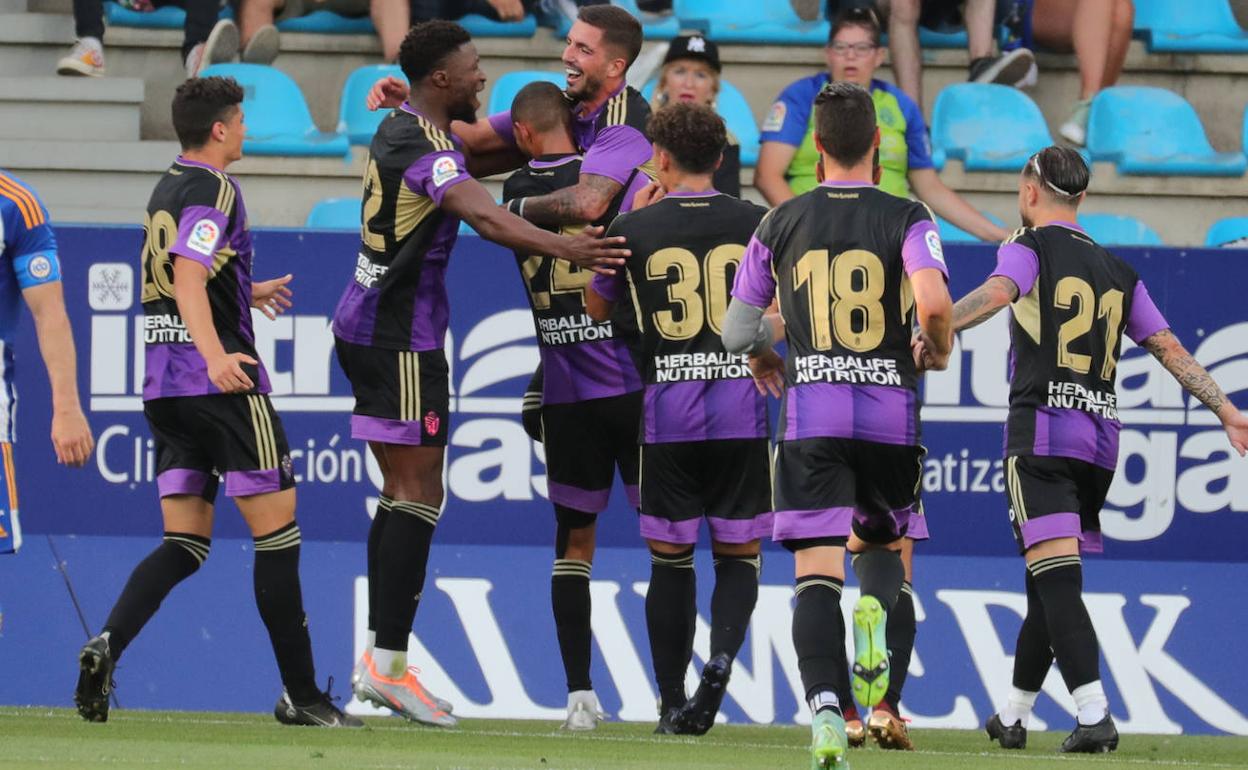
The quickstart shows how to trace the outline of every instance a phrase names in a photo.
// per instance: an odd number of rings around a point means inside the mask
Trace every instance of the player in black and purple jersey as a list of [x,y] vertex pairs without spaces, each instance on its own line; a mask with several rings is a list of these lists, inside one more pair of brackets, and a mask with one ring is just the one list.
[[448,703],[427,694],[406,662],[407,641],[423,587],[430,545],[443,503],[442,471],[449,419],[448,367],[443,348],[450,311],[444,276],[462,218],[484,237],[524,253],[549,255],[569,260],[586,269],[616,261],[628,252],[598,238],[600,228],[565,237],[537,228],[496,205],[486,189],[470,175],[459,142],[449,132],[451,120],[473,122],[485,77],[469,33],[453,22],[433,21],[413,26],[400,49],[399,63],[412,85],[409,98],[383,120],[371,144],[365,173],[360,248],[351,278],[336,309],[333,324],[339,362],[350,381],[356,402],[351,420],[352,436],[368,441],[385,479],[368,540],[370,588],[370,643],[353,676],[356,695],[415,721],[453,726]]
[[[593,273],[561,260],[517,251],[516,258],[533,313],[542,364],[537,373],[538,439],[544,442],[548,493],[556,514],[555,555],[551,581],[551,601],[568,688],[566,729],[594,730],[601,714],[590,676],[592,638],[590,580],[598,514],[606,508],[617,467],[631,506],[637,508],[638,457],[636,427],[640,418],[641,384],[631,349],[636,344],[636,317],[630,302],[612,317],[597,323],[586,314],[586,295]],[[534,82],[517,92],[510,111],[517,145],[532,159],[505,182],[503,195],[505,202],[546,194],[578,184],[583,158],[576,151],[571,132],[572,117],[560,88],[548,82]],[[599,223],[609,224],[620,209],[627,210],[634,194],[649,183],[649,178],[636,169]],[[561,231],[578,232],[584,225],[568,224]]]
[[[588,311],[596,318],[607,318],[617,302],[635,301],[642,340],[640,355],[645,388],[641,426],[641,530],[653,557],[645,612],[661,705],[658,733],[703,734],[712,727],[757,599],[761,537],[771,533],[769,427],[765,394],[756,388],[746,355],[727,353],[719,337],[734,275],[765,209],[715,191],[712,180],[727,140],[724,122],[710,107],[679,103],[656,112],[649,123],[662,199],[616,219],[608,231],[626,237],[633,253],[625,274],[596,277],[592,284]],[[695,696],[686,700],[684,678],[691,659],[696,613],[694,549],[703,518],[710,529],[716,577],[712,599],[710,652]]]
[[[776,208],[762,222],[739,267],[722,335],[730,352],[753,352],[755,372],[766,381],[783,375],[784,394],[774,472],[774,538],[795,552],[797,584],[793,637],[813,719],[812,761],[820,768],[842,764],[847,742],[837,692],[844,690],[844,627],[839,606],[847,545],[863,593],[854,610],[853,694],[871,707],[882,701],[890,681],[885,625],[903,584],[904,570],[898,551],[918,508],[922,458],[916,364],[911,351],[911,327],[916,316],[935,368],[950,351],[950,301],[940,240],[930,214],[922,204],[883,193],[871,183],[873,154],[880,138],[870,94],[854,84],[832,82],[816,99],[816,138],[823,181],[816,189]],[[771,350],[771,332],[762,315],[776,296],[784,323],[789,355],[784,362]]]
[[294,478],[285,433],[268,397],[269,377],[255,350],[251,308],[257,307],[271,317],[289,307],[289,277],[253,284],[253,244],[239,185],[224,169],[240,157],[245,128],[242,111],[243,89],[232,78],[191,79],[178,88],[172,106],[173,125],[184,150],[154,188],[147,210],[142,258],[145,357],[144,412],[156,442],[157,483],[164,522],[164,542],[135,568],[102,630],[82,648],[75,701],[84,720],[107,721],[114,664],[174,587],[199,569],[209,553],[219,472],[252,532],[255,546],[254,582],[257,605],[273,646],[284,688],[274,714],[284,724],[361,727],[359,719],[343,714],[315,684],[311,644],[302,604],[298,567],[301,537],[295,518]]
[[998,265],[983,285],[956,303],[954,329],[972,328],[1011,304],[1010,402],[1005,441],[1005,464],[1011,523],[1026,564],[1027,613],[1019,633],[1014,660],[1013,685],[1005,708],[988,720],[987,733],[1004,748],[1025,748],[1027,720],[1050,667],[1055,660],[1077,708],[1077,726],[1060,747],[1062,752],[1105,752],[1117,748],[1118,736],[1099,675],[1098,642],[1083,600],[1080,551],[1102,552],[1100,515],[1117,465],[1119,428],[1115,385],[1123,335],[1150,351],[1177,380],[1219,418],[1234,448],[1243,456],[1248,445],[1248,422],[1208,374],[1179,343],[1132,266],[1094,242],[1075,220],[1089,182],[1089,168],[1075,149],[1048,147],[1028,160],[1020,179],[1019,206],[1024,227],[998,249]]

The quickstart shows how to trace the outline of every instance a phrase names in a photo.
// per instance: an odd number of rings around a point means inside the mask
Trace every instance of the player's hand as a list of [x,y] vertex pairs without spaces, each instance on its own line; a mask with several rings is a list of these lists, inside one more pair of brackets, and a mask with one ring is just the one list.
[[51,427],[51,439],[58,463],[75,467],[82,467],[91,456],[95,443],[90,427],[81,409],[75,405],[74,409],[61,412],[54,412]]
[[258,365],[257,360],[243,353],[234,353],[228,354],[224,353],[207,361],[208,375],[211,382],[224,393],[233,393],[246,392],[253,387],[252,381],[242,369],[242,364]]
[[926,371],[941,371],[947,368],[950,354],[940,355],[935,354],[926,335],[919,331],[912,340],[912,353],[918,373],[922,373]]
[[1223,420],[1223,427],[1232,446],[1242,458],[1248,451],[1248,418],[1233,405],[1228,402],[1228,406],[1223,408],[1227,413]]
[[585,227],[581,233],[562,237],[566,247],[563,254],[553,255],[564,259],[582,268],[606,275],[614,275],[616,267],[622,266],[632,252],[624,247],[626,240],[623,236],[601,237],[606,228],[600,226]]
[[366,96],[366,105],[369,110],[375,110],[383,108],[392,109],[399,106],[407,99],[409,92],[409,87],[403,80],[392,76],[387,76],[374,84]]
[[635,193],[632,202],[632,210],[635,211],[646,207],[660,200],[665,196],[666,192],[660,183],[656,180],[648,184]]
[[499,16],[500,20],[505,22],[522,20],[524,16],[524,9],[521,0],[487,0]]
[[784,387],[784,361],[774,350],[770,350],[760,356],[750,356],[749,363],[756,387],[761,395],[765,396],[769,393],[773,396],[779,398],[782,394]]
[[293,292],[286,286],[294,279],[292,273],[284,276],[266,281],[252,283],[252,307],[258,309],[267,317],[272,320],[293,306],[291,299]]

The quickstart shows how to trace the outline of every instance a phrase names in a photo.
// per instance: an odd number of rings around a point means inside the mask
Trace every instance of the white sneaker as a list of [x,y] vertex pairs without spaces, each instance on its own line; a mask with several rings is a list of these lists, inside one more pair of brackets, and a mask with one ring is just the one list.
[[202,70],[213,64],[233,61],[239,51],[240,38],[238,28],[232,20],[222,19],[216,23],[205,42],[196,45],[188,55],[185,63],[188,78],[199,77]]
[[591,731],[597,728],[598,722],[607,718],[606,714],[601,711],[595,694],[591,689],[568,693],[567,717],[561,728],[574,731]]
[[241,62],[266,65],[273,63],[279,53],[280,37],[278,29],[273,24],[267,24],[257,30],[244,48],[241,54]]
[[103,51],[101,43],[96,38],[83,38],[77,40],[70,53],[58,61],[57,68],[58,75],[101,77],[105,74],[105,67]]
[[1082,147],[1086,145],[1087,129],[1089,119],[1091,100],[1081,100],[1076,103],[1070,116],[1058,129],[1059,135],[1074,145]]

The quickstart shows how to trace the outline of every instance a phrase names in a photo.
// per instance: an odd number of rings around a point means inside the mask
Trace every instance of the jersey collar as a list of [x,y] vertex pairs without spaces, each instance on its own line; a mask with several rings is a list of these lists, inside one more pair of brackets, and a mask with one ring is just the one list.
[[573,116],[576,121],[586,123],[591,123],[597,119],[610,102],[613,99],[628,88],[626,80],[621,86],[609,95],[598,108],[591,113],[583,116],[579,115],[579,110],[574,111]]
[[821,187],[850,188],[861,188],[866,187],[873,188],[877,186],[872,183],[867,181],[845,180],[841,181],[833,180],[830,180],[819,183]]
[[561,153],[559,154],[550,154],[539,156],[530,160],[528,164],[531,168],[538,169],[550,168],[560,166],[580,158],[577,153]]
[[711,197],[723,194],[713,188],[708,190],[699,192],[691,191],[674,191],[666,193],[664,197],[671,198],[671,197],[684,198],[696,198]]
[[1076,223],[1058,220],[1056,220],[1048,223],[1049,226],[1058,226],[1078,232],[1087,236],[1086,230]]

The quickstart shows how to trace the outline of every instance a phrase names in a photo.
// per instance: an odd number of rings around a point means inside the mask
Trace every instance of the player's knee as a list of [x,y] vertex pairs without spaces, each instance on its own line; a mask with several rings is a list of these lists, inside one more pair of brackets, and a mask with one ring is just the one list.
[[729,543],[716,540],[712,540],[712,553],[716,559],[725,558],[750,558],[760,555],[760,541],[756,539],[743,543]]
[[555,550],[557,559],[571,559],[592,562],[596,541],[596,515],[579,511],[559,505],[555,505],[557,526]]
[[1134,19],[1134,6],[1132,0],[1116,0],[1114,9],[1113,22],[1114,31],[1120,33],[1125,32],[1129,35],[1133,27]]
[[651,539],[646,539],[647,544],[652,553],[664,556],[682,555],[687,554],[692,555],[694,548],[693,544],[683,543],[674,543]]

